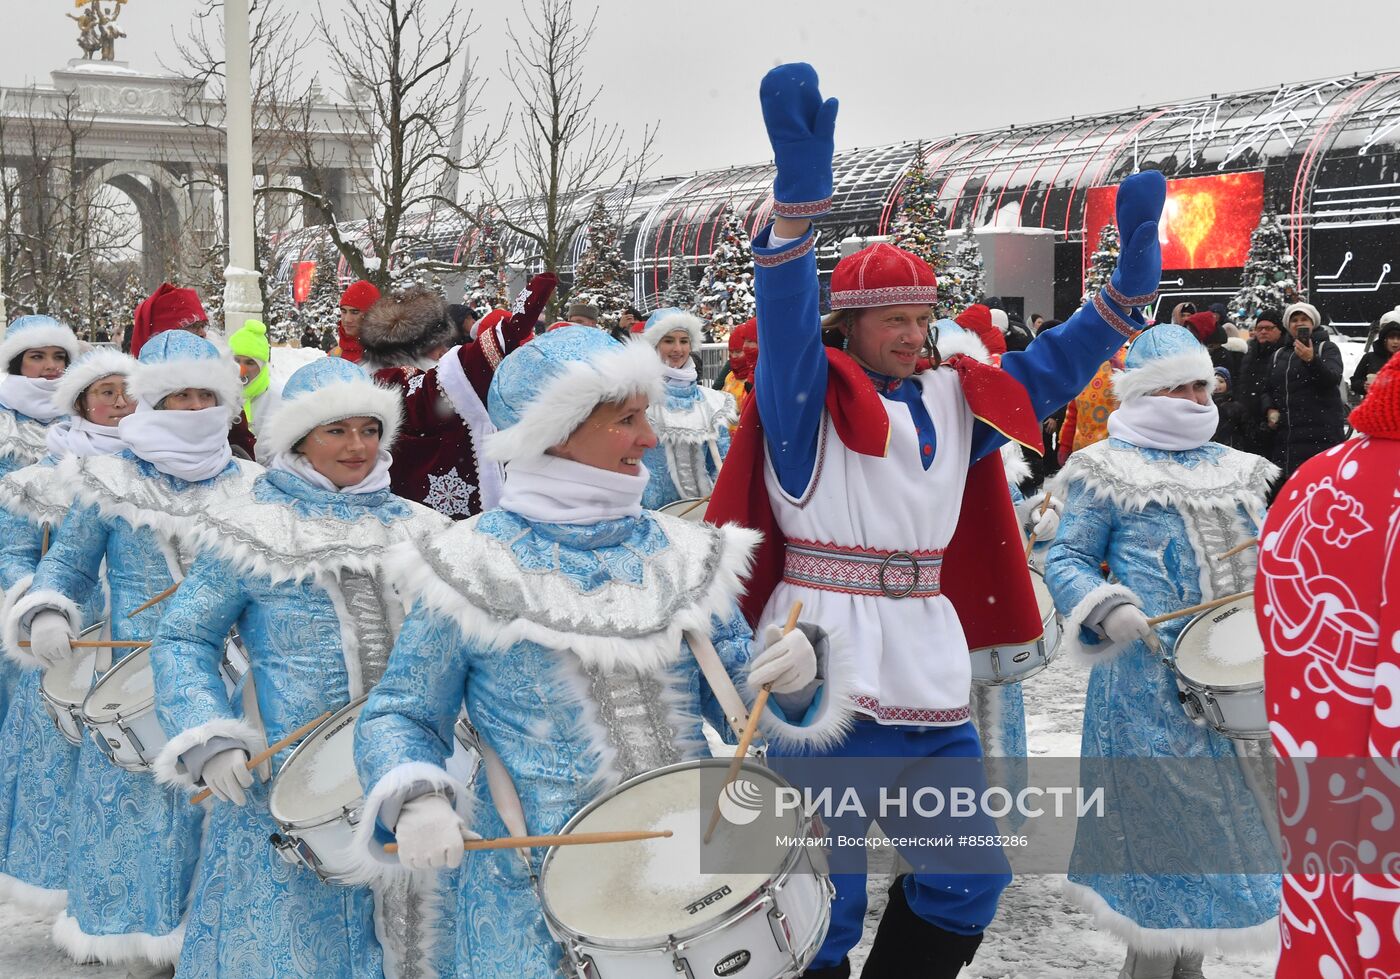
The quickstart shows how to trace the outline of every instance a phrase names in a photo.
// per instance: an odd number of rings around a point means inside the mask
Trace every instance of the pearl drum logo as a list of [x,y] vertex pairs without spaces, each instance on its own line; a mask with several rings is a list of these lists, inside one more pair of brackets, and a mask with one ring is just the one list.
[[736,974],[748,966],[752,958],[751,952],[745,950],[739,950],[726,957],[716,964],[713,971],[716,977],[728,977]]

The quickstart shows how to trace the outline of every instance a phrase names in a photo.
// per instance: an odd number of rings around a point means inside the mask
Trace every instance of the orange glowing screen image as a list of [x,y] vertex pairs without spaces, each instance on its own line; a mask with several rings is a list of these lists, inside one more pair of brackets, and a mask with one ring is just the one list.
[[[1263,208],[1263,171],[1170,180],[1159,235],[1162,246],[1164,270],[1217,269],[1243,267],[1247,258],[1250,236],[1258,224]],[[1087,191],[1085,215],[1085,269],[1104,225],[1113,221],[1117,187],[1092,187]]]

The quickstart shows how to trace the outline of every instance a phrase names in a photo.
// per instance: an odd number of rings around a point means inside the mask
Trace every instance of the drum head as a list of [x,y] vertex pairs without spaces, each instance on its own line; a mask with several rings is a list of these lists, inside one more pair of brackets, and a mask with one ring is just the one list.
[[1056,610],[1052,596],[1041,572],[1031,567],[1030,572],[1031,580],[1041,618],[1043,623],[1048,623],[1055,617]]
[[154,702],[154,681],[149,659],[149,648],[141,648],[130,653],[112,667],[92,688],[84,703],[83,712],[93,722],[105,722],[119,714],[128,716],[137,710]]
[[94,672],[95,651],[91,649],[80,649],[76,655],[47,669],[41,681],[41,689],[54,701],[73,706],[81,705],[92,688]]
[[703,522],[710,502],[708,499],[685,499],[669,504],[658,509],[657,512],[684,519],[693,522]]
[[[728,760],[707,761],[698,765],[675,766],[642,776],[602,797],[572,820],[567,833],[627,830],[671,830],[670,838],[621,843],[559,847],[551,851],[542,870],[541,893],[547,914],[576,934],[602,942],[652,945],[666,937],[700,929],[743,903],[766,882],[778,874],[788,851],[778,854],[774,837],[800,835],[804,822],[799,808],[775,814],[775,790],[787,784],[768,771],[747,764],[733,785],[738,797],[758,799],[764,814],[744,826],[722,818],[709,845],[701,842],[711,809],[701,809],[702,769],[712,769],[704,784],[713,785],[722,779]],[[706,873],[702,869],[735,868],[735,872]],[[754,869],[752,873],[736,872],[739,867]]]
[[354,806],[363,796],[354,761],[354,729],[366,699],[360,698],[334,714],[302,741],[276,774],[269,796],[269,810],[277,821],[293,824],[315,822]]
[[1201,685],[1219,689],[1245,688],[1264,683],[1264,646],[1257,626],[1252,596],[1199,614],[1186,627],[1177,639],[1174,654],[1176,668],[1184,677]]

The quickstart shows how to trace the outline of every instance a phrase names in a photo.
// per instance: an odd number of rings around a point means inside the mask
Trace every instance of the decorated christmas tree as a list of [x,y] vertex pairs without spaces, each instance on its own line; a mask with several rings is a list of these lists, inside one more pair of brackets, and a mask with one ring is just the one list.
[[591,303],[599,308],[606,326],[615,323],[619,314],[634,301],[631,269],[621,250],[621,224],[608,210],[601,194],[596,200],[588,221],[588,246],[575,268],[573,286],[570,297],[571,301]]
[[694,308],[696,312],[708,325],[709,339],[721,342],[727,340],[729,330],[754,316],[753,261],[749,234],[732,208],[726,207],[721,231],[701,281]]
[[921,147],[908,170],[891,236],[892,244],[922,258],[933,267],[937,280],[941,285],[952,262],[947,236],[947,226],[925,166]]
[[1290,252],[1281,219],[1275,213],[1265,213],[1251,236],[1249,252],[1243,271],[1241,289],[1232,299],[1230,311],[1243,322],[1253,322],[1261,309],[1270,308],[1281,310],[1297,297],[1297,284],[1294,278],[1294,259]]
[[1098,246],[1091,256],[1085,279],[1085,290],[1081,300],[1081,305],[1090,301],[1095,293],[1109,282],[1117,264],[1121,246],[1116,224],[1110,222],[1104,226],[1100,233]]
[[672,263],[665,290],[659,299],[660,306],[688,309],[695,303],[696,291],[690,273],[689,266],[683,258],[675,258]]
[[950,262],[937,279],[939,300],[938,305],[940,314],[951,317],[956,316],[969,306],[982,301],[984,293],[984,262],[969,220],[964,226]]
[[480,269],[474,280],[470,280],[464,292],[464,302],[476,310],[481,315],[492,309],[509,307],[509,298],[506,294],[499,224],[491,213],[483,213],[478,216],[479,230],[468,259],[468,264]]

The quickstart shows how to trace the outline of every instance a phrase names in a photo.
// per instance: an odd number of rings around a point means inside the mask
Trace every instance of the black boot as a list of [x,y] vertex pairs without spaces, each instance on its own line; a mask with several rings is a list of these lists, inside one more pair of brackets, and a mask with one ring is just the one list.
[[956,979],[964,965],[971,962],[982,940],[982,934],[967,936],[949,932],[919,918],[908,905],[903,886],[905,875],[900,875],[889,889],[889,901],[880,921],[875,939],[861,974],[861,979]]
[[799,979],[850,979],[851,969],[849,959],[844,959],[837,965],[828,967],[807,969]]

